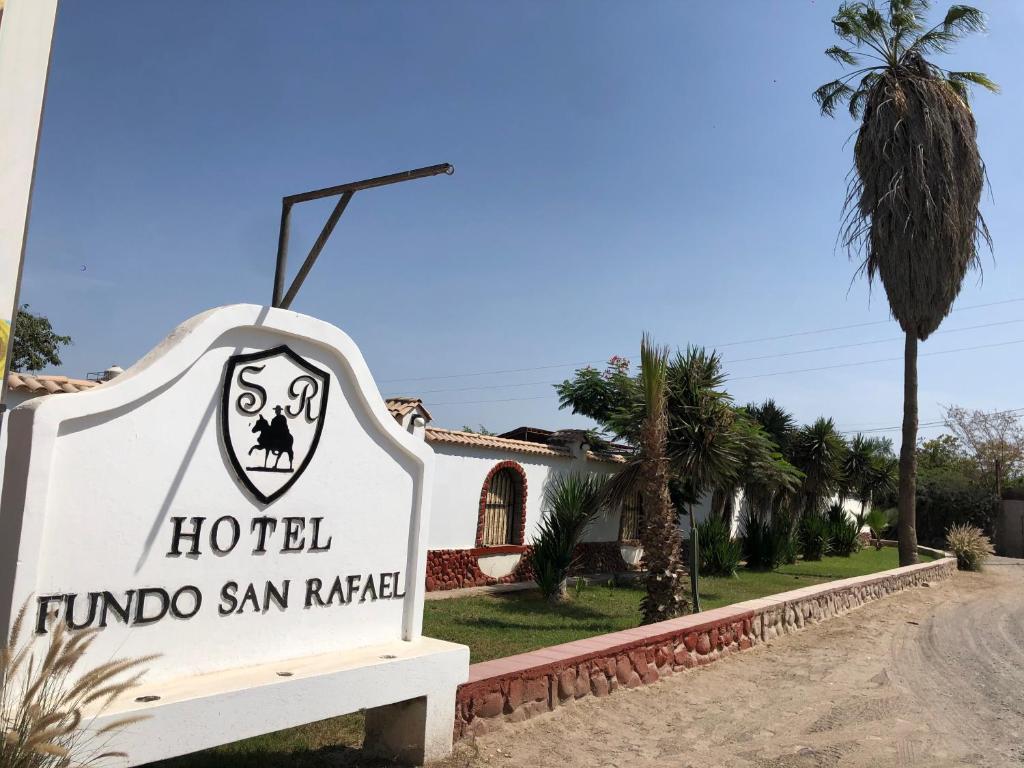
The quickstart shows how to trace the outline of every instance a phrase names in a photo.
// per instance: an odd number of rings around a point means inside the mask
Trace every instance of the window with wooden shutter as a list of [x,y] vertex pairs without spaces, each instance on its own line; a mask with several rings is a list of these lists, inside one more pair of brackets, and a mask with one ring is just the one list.
[[492,476],[488,486],[484,508],[482,545],[493,546],[516,544],[520,527],[518,518],[521,494],[519,475],[509,468],[503,468]]
[[632,541],[640,539],[642,520],[642,497],[640,493],[636,493],[630,495],[623,505],[621,513],[620,539],[626,541]]

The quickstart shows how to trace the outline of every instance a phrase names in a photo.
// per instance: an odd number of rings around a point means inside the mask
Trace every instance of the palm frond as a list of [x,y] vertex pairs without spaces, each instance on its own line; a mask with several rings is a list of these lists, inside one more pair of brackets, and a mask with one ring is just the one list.
[[891,0],[889,7],[890,12],[888,23],[893,32],[895,43],[897,47],[903,38],[920,32],[925,28],[921,20],[928,8],[928,2],[924,0]]
[[818,87],[813,93],[813,97],[818,104],[822,114],[832,117],[837,107],[846,100],[851,98],[856,91],[841,80],[837,79]]
[[857,65],[859,61],[854,53],[839,46],[834,45],[825,50],[825,54],[830,58],[839,63],[853,66]]
[[950,7],[942,23],[943,28],[956,32],[961,35],[985,31],[986,25],[984,13],[975,7],[957,4]]
[[663,406],[668,364],[668,348],[654,344],[649,334],[644,333],[641,344],[641,383],[644,399],[647,404],[648,412],[659,403]]
[[979,9],[964,5],[953,5],[949,9],[942,22],[922,34],[906,49],[903,58],[911,54],[948,53],[951,45],[967,34],[985,31],[985,15]]
[[858,119],[862,116],[864,106],[870,94],[872,89],[881,79],[881,75],[876,72],[871,72],[864,76],[853,93],[848,99],[848,108],[851,115],[854,119]]
[[971,71],[950,71],[946,73],[946,79],[948,83],[960,92],[961,87],[965,92],[969,87],[969,84],[980,86],[994,93],[999,93],[1000,89],[999,85],[993,81],[984,73]]
[[865,22],[865,13],[869,7],[867,3],[861,2],[843,2],[831,22],[838,36],[852,43],[861,43],[869,37],[870,32]]
[[621,508],[641,490],[641,462],[637,456],[609,479],[605,489],[605,505],[614,508]]
[[861,12],[862,23],[865,29],[872,35],[883,35],[887,26],[886,20],[875,6],[869,5]]

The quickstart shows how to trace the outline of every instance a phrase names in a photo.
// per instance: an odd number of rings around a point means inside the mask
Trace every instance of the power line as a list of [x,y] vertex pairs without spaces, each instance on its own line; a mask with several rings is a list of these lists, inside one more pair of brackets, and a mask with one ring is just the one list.
[[[885,358],[810,368],[781,371],[731,378],[727,381],[735,381],[769,377],[799,373],[813,372],[889,362],[903,361],[904,357],[895,357]],[[1012,341],[950,349],[919,354],[918,357],[927,357],[1006,346],[1024,343],[1024,339],[1012,340]]]
[[[409,377],[377,380],[379,384],[436,380],[525,372],[530,371],[573,367],[607,362],[608,357],[601,359],[507,369],[501,369],[441,375]],[[710,348],[717,349],[734,346],[806,336],[864,327],[892,324],[894,320],[871,321],[827,328],[794,332],[787,334],[705,345]],[[1024,296],[1005,300],[961,307],[952,310],[952,313],[1009,304],[1024,302]]]
[[517,398],[493,399],[462,401],[453,401],[435,402],[429,403],[431,407],[446,405],[459,405],[489,403],[499,403],[549,399],[550,394],[538,396]]
[[[753,379],[837,369],[883,363],[903,361],[904,357],[896,357],[884,358],[800,369],[795,369],[728,378],[730,382]],[[919,354],[918,357],[928,357],[1009,346],[1024,343],[1024,338],[1005,342],[970,346],[924,353]],[[433,405],[442,405],[496,403],[547,399],[550,395],[541,396],[467,401],[450,401],[433,403]],[[547,382],[536,382],[542,384]]]
[[[803,355],[819,352],[861,347],[902,340],[902,337],[890,337],[890,338],[815,348],[790,352],[772,354],[748,358],[724,361],[725,365],[737,363]],[[559,383],[545,380],[504,384],[491,384],[452,388],[444,388],[418,391],[419,395],[514,388],[544,385],[555,385]],[[938,331],[934,335],[953,333],[1021,323],[1024,319],[1001,321]]]
[[[859,347],[904,340],[904,337],[887,337],[889,338],[807,349],[790,352],[781,353],[724,361],[725,364],[731,364],[783,357],[787,357],[820,352]],[[1024,319],[1013,319],[1015,320],[1000,321],[956,328],[936,331],[932,336],[980,329],[1022,323]]]
[[[903,429],[901,424],[896,426],[880,427],[875,428],[839,430],[839,434],[850,434],[885,431],[899,430]],[[938,426],[945,426],[946,421],[943,419],[920,423],[917,428],[928,428]],[[987,415],[1003,415],[1013,413],[1018,413],[1024,411],[1024,407],[999,411],[995,411]]]

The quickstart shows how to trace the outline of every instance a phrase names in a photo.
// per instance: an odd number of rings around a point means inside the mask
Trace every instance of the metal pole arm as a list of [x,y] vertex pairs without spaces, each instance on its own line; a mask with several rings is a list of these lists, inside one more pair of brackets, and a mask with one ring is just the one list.
[[[359,191],[441,174],[452,175],[455,167],[450,164],[444,163],[417,169],[287,196],[282,199],[282,209],[272,303],[275,308],[289,308],[354,194]],[[336,195],[341,196],[286,293],[284,287],[290,226],[291,209],[296,204]]]

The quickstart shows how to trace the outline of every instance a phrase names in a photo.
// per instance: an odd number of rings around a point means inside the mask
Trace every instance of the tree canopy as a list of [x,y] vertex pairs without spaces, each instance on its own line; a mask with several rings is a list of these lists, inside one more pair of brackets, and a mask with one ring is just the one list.
[[61,366],[60,352],[61,348],[72,343],[71,336],[57,334],[46,316],[31,313],[29,305],[24,303],[19,309],[15,323],[15,331],[11,354],[11,369],[17,371],[36,372],[48,366]]
[[[722,504],[714,510],[722,513],[732,492],[743,488],[751,513],[764,516],[784,508],[796,512],[820,512],[828,499],[837,494],[867,501],[890,487],[894,471],[890,441],[857,435],[849,442],[837,430],[833,421],[824,417],[799,428],[793,416],[771,399],[737,408],[725,388],[726,380],[720,357],[713,351],[692,346],[666,358],[665,384],[666,458],[670,471],[670,487],[676,507],[681,513],[711,490]],[[578,369],[574,377],[556,385],[561,407],[589,417],[617,439],[638,448],[646,410],[646,398],[640,374],[634,373],[628,360],[613,357],[603,371],[590,367]],[[612,485],[616,501],[635,489],[641,455],[637,450],[633,462]]]

